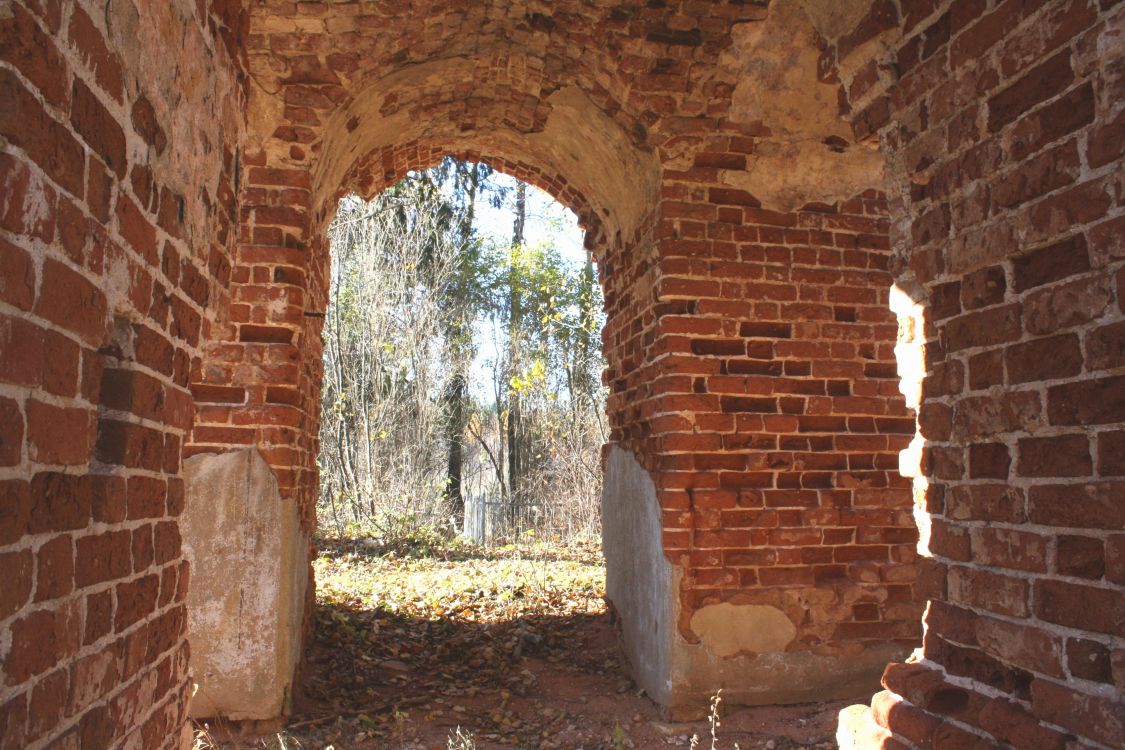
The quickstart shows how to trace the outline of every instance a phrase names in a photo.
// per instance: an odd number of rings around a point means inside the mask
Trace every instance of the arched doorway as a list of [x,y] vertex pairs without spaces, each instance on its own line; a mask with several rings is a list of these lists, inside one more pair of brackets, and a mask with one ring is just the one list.
[[[10,744],[175,745],[190,692],[182,599],[189,575],[178,546],[183,502],[179,456],[253,446],[297,525],[314,482],[315,429],[304,406],[317,382],[296,347],[317,324],[304,292],[317,287],[310,214],[319,165],[357,155],[323,148],[328,123],[367,83],[395,74],[410,84],[386,110],[412,126],[440,102],[462,129],[438,134],[453,147],[500,126],[529,134],[545,125],[550,93],[574,85],[661,167],[649,270],[621,297],[622,401],[636,418],[617,439],[632,441],[661,501],[661,550],[684,571],[677,633],[695,639],[694,613],[707,606],[774,606],[741,597],[794,597],[794,628],[810,594],[841,628],[845,653],[918,631],[918,618],[903,611],[930,597],[925,663],[890,672],[880,720],[914,743],[1120,744],[1121,465],[1120,36],[1120,3],[797,2],[469,4],[264,2],[114,4],[103,13],[83,4],[16,1],[3,17],[4,248],[4,551],[14,583],[4,591],[2,735]],[[892,512],[890,525],[868,523],[856,507],[905,513],[910,503],[888,464],[897,445],[862,450],[888,487],[840,487],[849,468],[719,467],[736,453],[713,426],[730,418],[710,390],[717,372],[695,371],[655,396],[656,368],[685,360],[710,369],[739,353],[725,338],[791,351],[811,346],[809,319],[768,296],[768,285],[710,264],[744,261],[738,243],[760,244],[774,275],[798,256],[857,261],[889,232],[900,250],[893,275],[918,282],[910,292],[931,308],[923,399],[922,473],[935,480],[918,498],[936,565],[911,585],[912,528]],[[725,473],[769,474],[770,489],[849,507],[846,540],[803,541],[799,533],[755,561],[746,534],[727,534],[722,511],[698,502]],[[779,438],[871,438],[866,414],[788,414],[771,391],[778,412],[750,435]],[[881,180],[861,144],[878,132],[889,156],[891,228],[882,223]],[[867,600],[836,608],[842,587],[806,577],[817,564],[852,572]],[[433,58],[460,59],[471,73],[449,80],[410,77]],[[764,663],[827,647],[807,631],[779,651],[753,652]],[[890,333],[881,324],[869,380],[889,362]],[[858,309],[822,322],[853,333],[863,324]],[[733,301],[751,307],[713,316],[690,304]],[[804,506],[781,506],[787,529],[804,531]],[[720,332],[672,333],[684,316]],[[188,429],[188,382],[200,419]],[[911,602],[891,600],[892,586],[911,588]],[[883,544],[856,543],[872,527]],[[990,602],[994,588],[1015,596]]]
[[[226,344],[214,350],[234,359],[227,363],[213,361],[203,370],[225,377],[239,369],[287,358],[295,365],[286,371],[294,380],[239,392],[236,384],[199,384],[197,434],[203,438],[190,450],[207,455],[209,439],[224,439],[231,423],[230,403],[245,411],[244,425],[266,421],[256,450],[281,478],[276,494],[293,497],[302,525],[293,548],[301,547],[310,528],[315,486],[308,483],[317,448],[308,432],[314,431],[321,362],[319,328],[327,301],[327,230],[338,196],[351,190],[369,196],[402,178],[408,171],[432,167],[447,155],[488,162],[491,167],[544,189],[575,211],[584,227],[586,246],[597,258],[606,292],[609,320],[604,337],[607,342],[621,341],[620,352],[634,333],[613,311],[632,303],[634,279],[629,276],[650,270],[652,250],[633,251],[652,242],[651,221],[643,221],[655,200],[655,157],[635,149],[617,126],[574,89],[556,94],[542,133],[531,134],[520,147],[541,163],[511,157],[522,135],[499,127],[486,138],[410,138],[403,121],[392,127],[375,118],[372,131],[350,115],[328,137],[346,138],[344,152],[362,152],[342,173],[316,178],[287,167],[251,166],[245,193],[266,205],[245,206],[250,247],[245,247],[246,268],[235,267],[234,276],[260,288],[234,291],[235,310],[240,298],[283,300],[290,303],[239,321],[232,332],[243,351]],[[386,91],[365,93],[363,107],[382,109],[379,97],[393,99],[398,81],[390,80]],[[282,611],[303,611],[307,588],[293,585]],[[619,413],[610,415],[611,429],[626,435],[624,402],[619,395]],[[431,120],[446,129],[461,130],[460,123],[443,120],[445,105],[439,102]],[[612,370],[625,372],[611,343],[606,348]],[[394,131],[404,142],[380,144],[375,138]],[[281,630],[261,643],[263,657],[270,653],[272,639],[282,637]],[[285,700],[287,684],[275,683],[274,694]],[[189,459],[191,465],[223,459],[201,456]],[[611,209],[618,196],[629,196],[619,212]],[[271,199],[299,203],[282,208],[269,205]],[[575,137],[581,128],[594,139],[588,142]],[[227,398],[226,405],[208,405],[210,398]],[[293,507],[276,497],[267,506]],[[224,565],[212,549],[209,564]],[[317,179],[326,180],[323,193],[316,192]],[[267,566],[276,570],[275,556],[267,555]],[[298,214],[308,218],[308,228],[296,220]],[[565,164],[568,174],[556,170],[555,163]],[[509,117],[501,106],[497,119]],[[300,316],[292,303],[301,300]],[[208,422],[213,413],[222,425]],[[274,411],[291,416],[268,416]],[[291,625],[285,637],[294,638]]]
[[[887,662],[904,655],[918,638],[910,483],[898,476],[898,452],[910,441],[915,425],[898,392],[893,353],[897,327],[888,308],[888,223],[877,154],[849,140],[851,129],[836,110],[839,84],[818,79],[817,21],[789,5],[760,23],[745,23],[721,44],[696,50],[693,34],[650,35],[664,56],[651,86],[687,86],[730,119],[725,133],[659,110],[662,94],[614,85],[613,55],[594,46],[566,49],[554,29],[530,28],[545,44],[533,54],[520,43],[495,41],[470,52],[455,38],[439,53],[383,49],[384,63],[317,48],[319,38],[283,28],[355,26],[356,20],[283,21],[271,16],[255,64],[272,85],[255,90],[256,151],[246,155],[241,260],[235,259],[234,307],[263,319],[237,321],[216,353],[237,359],[258,348],[288,348],[287,383],[269,386],[285,408],[250,389],[238,417],[277,458],[269,460],[308,528],[314,477],[317,337],[326,294],[326,226],[341,190],[371,194],[412,169],[431,165],[447,153],[482,160],[544,188],[577,211],[602,270],[608,317],[605,335],[611,427],[605,502],[609,587],[633,673],[652,698],[674,709],[697,710],[719,686],[735,703],[791,702],[853,693],[873,684]],[[717,77],[745,65],[754,59],[763,87],[719,85]],[[773,25],[799,28],[799,44],[782,45]],[[710,69],[673,61],[697,54],[711,57]],[[270,423],[280,409],[292,414],[300,426]],[[198,418],[197,437],[217,426]],[[398,70],[394,54],[412,59]],[[778,104],[795,96],[801,107]]]

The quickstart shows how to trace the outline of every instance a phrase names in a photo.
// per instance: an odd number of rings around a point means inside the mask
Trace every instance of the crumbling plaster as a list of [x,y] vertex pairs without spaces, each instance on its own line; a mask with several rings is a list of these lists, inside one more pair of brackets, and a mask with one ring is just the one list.
[[720,58],[720,64],[731,71],[731,79],[736,81],[728,117],[732,122],[752,125],[761,135],[744,170],[725,170],[721,177],[731,186],[748,191],[767,208],[789,212],[810,203],[833,204],[883,182],[883,159],[875,143],[855,143],[852,126],[841,104],[839,78],[824,75],[820,67],[827,39],[851,29],[871,3],[861,0],[827,8],[824,4],[785,0],[772,3],[765,19],[734,26],[732,44]]
[[334,115],[325,128],[322,156],[314,168],[313,195],[333,198],[349,186],[349,172],[356,160],[375,150],[413,141],[457,143],[460,150],[476,150],[497,157],[533,164],[545,172],[559,175],[588,199],[599,220],[606,226],[608,237],[633,235],[657,198],[659,173],[656,155],[634,146],[619,124],[604,114],[577,86],[566,86],[550,92],[543,100],[548,113],[541,127],[524,131],[502,122],[498,127],[477,127],[475,123],[463,124],[437,117],[417,118],[405,107],[383,115],[387,103],[406,90],[424,90],[461,81],[470,86],[475,65],[470,58],[454,57],[420,63],[396,72],[361,91],[349,104]]
[[[214,161],[224,158],[223,150],[242,140],[245,129],[245,110],[231,104],[244,98],[238,79],[225,74],[199,24],[195,22],[198,4],[189,0],[169,0],[145,5],[142,14],[132,0],[106,0],[104,16],[111,46],[134,76],[125,84],[152,106],[154,123],[174,123],[174,132],[159,132],[153,145],[136,138],[128,142],[130,162],[152,166],[169,185],[185,196],[182,209],[186,238],[192,247],[204,247],[217,233],[213,206],[202,200],[186,199],[201,189],[213,194],[221,191],[223,171],[205,168]],[[185,61],[181,64],[168,64],[169,60]]]

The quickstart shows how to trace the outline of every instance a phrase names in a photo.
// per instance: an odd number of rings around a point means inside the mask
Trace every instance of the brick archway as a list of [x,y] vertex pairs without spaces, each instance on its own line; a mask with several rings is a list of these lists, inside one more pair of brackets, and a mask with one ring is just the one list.
[[[312,232],[355,161],[378,148],[414,143],[492,155],[563,176],[597,218],[607,245],[636,248],[618,268],[607,262],[618,368],[610,373],[616,415],[610,467],[621,528],[645,530],[622,546],[653,595],[616,601],[640,678],[672,707],[726,683],[763,688],[736,697],[745,701],[794,700],[777,682],[807,686],[805,696],[859,679],[918,637],[918,609],[928,600],[924,649],[892,670],[858,741],[862,747],[1117,746],[1125,735],[1122,411],[1122,4],[1101,0],[1043,2],[15,2],[0,15],[0,743],[36,747],[176,747],[189,694],[182,448],[192,456],[224,449],[307,532],[315,475],[315,367],[300,343],[316,340],[322,252]],[[913,484],[897,475],[897,451],[916,436],[896,389],[894,321],[886,307],[892,277],[925,309],[907,338],[924,345]],[[583,171],[558,136],[591,132],[558,113],[586,113],[606,125],[589,143],[611,158],[586,159],[586,170],[617,164],[635,154],[656,165],[649,200],[632,202],[634,170]],[[300,598],[303,554],[289,547],[290,594]],[[914,508],[924,533],[915,569]]]
[[[851,143],[837,113],[839,84],[818,80],[817,32],[800,13],[799,57],[775,63],[769,96],[757,101],[716,80],[734,39],[715,25],[713,44],[654,31],[646,42],[666,51],[665,73],[647,82],[602,83],[605,51],[563,46],[568,66],[521,41],[491,42],[469,55],[449,49],[401,68],[358,68],[270,14],[256,65],[251,141],[260,149],[243,156],[241,243],[234,256],[231,316],[207,351],[196,388],[197,417],[188,453],[215,452],[239,443],[256,445],[309,530],[313,523],[320,317],[327,294],[325,231],[340,191],[371,192],[448,153],[471,154],[548,188],[584,220],[606,291],[610,437],[605,502],[609,587],[635,676],[655,700],[676,710],[696,710],[718,686],[737,703],[795,701],[852,694],[917,642],[920,606],[913,595],[915,534],[909,483],[897,475],[897,452],[908,444],[915,425],[897,390],[893,355],[896,326],[888,307],[888,207],[878,187],[879,160],[870,147]],[[737,111],[724,132],[698,130],[660,112],[678,79],[697,87],[701,107]],[[809,85],[808,106],[790,111],[769,99]],[[698,48],[718,68],[673,63],[677,55]],[[788,170],[784,180],[746,169],[759,162]],[[817,186],[815,174],[835,169],[837,182]],[[769,31],[738,43],[770,47]]]

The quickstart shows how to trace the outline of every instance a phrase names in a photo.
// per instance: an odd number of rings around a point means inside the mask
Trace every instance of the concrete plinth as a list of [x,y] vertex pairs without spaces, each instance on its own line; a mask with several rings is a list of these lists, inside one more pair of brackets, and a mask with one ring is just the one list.
[[281,498],[274,474],[255,448],[224,453],[198,455],[185,460],[186,506],[181,522],[185,554],[192,567],[187,604],[192,673],[198,688],[188,711],[193,718],[221,717],[241,721],[259,721],[277,718],[288,710],[294,672],[299,657],[306,591],[309,578],[307,534],[300,528],[295,505]]
[[634,679],[658,704],[667,705],[672,695],[671,662],[671,646],[675,637],[675,608],[678,604],[678,588],[673,585],[673,567],[665,556],[662,543],[661,511],[655,487],[648,473],[629,452],[613,447],[609,455],[605,471],[602,502],[603,546],[606,564],[606,592],[620,623],[622,643]]

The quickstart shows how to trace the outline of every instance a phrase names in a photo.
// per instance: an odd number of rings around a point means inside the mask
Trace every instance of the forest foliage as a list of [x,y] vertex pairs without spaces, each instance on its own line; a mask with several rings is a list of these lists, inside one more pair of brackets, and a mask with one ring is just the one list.
[[[601,292],[593,262],[562,253],[552,231],[539,231],[539,241],[527,241],[529,222],[559,221],[563,211],[556,205],[553,219],[528,210],[535,189],[493,171],[486,165],[448,160],[433,169],[413,173],[369,202],[352,195],[342,199],[330,231],[332,254],[329,305],[324,326],[325,376],[322,394],[320,519],[327,532],[385,539],[466,532],[477,541],[500,541],[538,532],[571,540],[599,533],[600,449],[606,435],[600,332],[603,320]],[[478,220],[484,209],[510,215],[511,233],[501,234]]]

